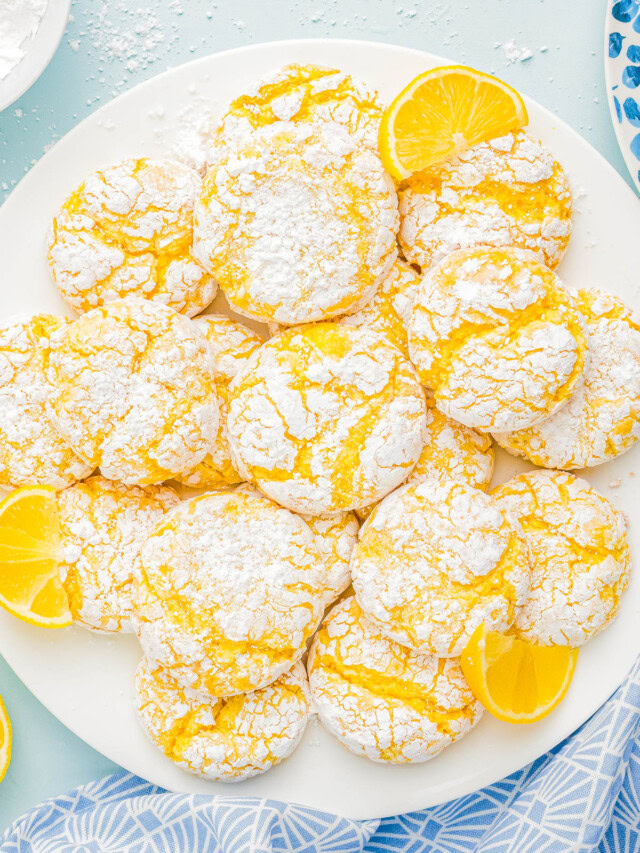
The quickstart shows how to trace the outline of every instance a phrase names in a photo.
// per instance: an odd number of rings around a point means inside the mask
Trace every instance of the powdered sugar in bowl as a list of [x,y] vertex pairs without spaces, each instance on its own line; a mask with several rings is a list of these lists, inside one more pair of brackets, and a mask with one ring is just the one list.
[[0,27],[0,111],[14,103],[40,76],[51,60],[61,40],[69,16],[71,0],[8,0],[6,15],[4,7]]

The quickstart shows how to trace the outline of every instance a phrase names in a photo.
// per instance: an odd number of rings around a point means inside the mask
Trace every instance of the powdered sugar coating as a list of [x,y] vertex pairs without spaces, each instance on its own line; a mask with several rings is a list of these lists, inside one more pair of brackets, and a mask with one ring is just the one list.
[[241,490],[213,492],[187,501],[168,513],[143,545],[136,594],[138,633],[146,657],[166,669],[182,685],[211,696],[227,696],[254,690],[271,683],[303,656],[307,640],[320,622],[328,592],[326,567],[309,528],[302,519],[257,493]]
[[349,585],[351,581],[350,568],[350,560],[359,532],[359,524],[356,516],[352,511],[333,515],[302,516],[308,525],[315,539],[317,549],[326,562],[327,580],[327,605],[336,600]]
[[565,472],[538,470],[519,475],[493,491],[493,496],[500,508],[521,524],[531,550],[531,585],[529,596],[519,611],[513,628],[520,637],[539,644],[580,646],[607,625],[617,613],[620,596],[628,584],[631,563],[624,516],[612,504],[585,481]]
[[399,348],[405,357],[409,358],[407,333],[406,328],[410,318],[412,304],[420,284],[420,277],[412,267],[401,259],[397,259],[386,277],[382,280],[372,298],[357,312],[340,318],[340,323],[359,327],[363,326],[384,335],[390,343]]
[[329,323],[302,326],[279,333],[256,351],[231,383],[228,422],[230,447],[238,471],[280,504],[299,512],[311,514],[333,513],[364,506],[386,494],[402,482],[415,463],[426,438],[426,410],[424,393],[409,362],[379,334],[363,329]]
[[53,222],[49,242],[49,263],[53,276],[64,299],[80,313],[121,297],[136,295],[156,300],[190,316],[199,313],[214,299],[217,284],[192,255],[194,203],[200,190],[201,180],[197,173],[183,164],[170,160],[142,158],[125,160],[92,174],[67,198]]
[[484,623],[489,629],[501,631],[509,628],[528,593],[529,581],[528,548],[521,530],[501,513],[496,502],[487,495],[462,483],[443,480],[428,480],[422,483],[403,486],[379,504],[362,528],[351,561],[352,582],[360,606],[386,636],[417,651],[448,657],[460,655],[475,628]]
[[[345,512],[332,515],[301,515],[313,534],[316,547],[320,555],[325,562],[327,594],[325,606],[332,603],[348,586],[351,580],[349,567],[351,556],[359,531],[359,524],[355,513]],[[253,484],[243,483],[236,487],[236,491],[263,496]]]
[[[416,464],[406,481],[407,484],[423,482],[432,478],[458,481],[484,491],[488,489],[492,477],[495,459],[491,437],[451,419],[437,409],[433,398],[428,392],[426,397],[427,407],[428,437]],[[375,506],[372,505],[356,512],[361,519],[367,518]]]
[[452,253],[425,276],[413,305],[409,332],[411,357],[424,384],[433,390],[438,408],[446,414],[468,426],[488,431],[512,431],[530,426],[551,415],[569,400],[588,362],[587,336],[583,320],[573,299],[553,272],[538,261],[533,254],[522,249],[477,247]]
[[509,452],[526,457],[535,464],[543,467],[574,469],[598,465],[630,449],[640,437],[640,321],[624,303],[612,295],[595,288],[575,292],[576,303],[585,320],[589,338],[590,361],[588,367],[567,404],[551,417],[528,429],[519,432],[495,434],[496,441]]
[[94,476],[59,493],[58,498],[62,556],[60,568],[64,576],[64,586],[74,621],[94,630],[112,632],[133,630],[132,580],[142,544],[167,510],[181,502],[175,490],[165,486],[127,486],[100,476]]
[[416,763],[430,759],[467,733],[482,716],[482,706],[474,697],[467,684],[458,661],[415,652],[386,638],[364,614],[353,596],[336,605],[326,618],[312,645],[308,663],[309,677],[313,700],[323,724],[351,751],[375,761],[397,763]]
[[263,343],[263,339],[259,334],[224,315],[206,315],[193,320],[206,337],[212,355],[215,387],[220,406],[220,418],[216,435],[207,455],[197,466],[186,474],[176,477],[179,481],[188,486],[202,488],[215,488],[240,482],[242,478],[235,469],[230,452],[227,433],[228,389],[229,384],[242,365],[255,350]]
[[103,476],[130,484],[145,485],[158,482],[190,470],[203,459],[212,443],[218,426],[218,405],[212,375],[212,358],[204,336],[193,322],[164,305],[137,297],[129,297],[89,311],[52,337],[49,377],[55,389],[49,400],[50,414],[57,428],[77,453],[93,467],[100,466]]
[[203,265],[214,275],[234,311],[259,321],[292,324],[324,319],[357,309],[371,297],[397,257],[396,234],[398,227],[397,199],[393,185],[375,152],[360,145],[335,121],[314,125],[278,122],[255,131],[238,147],[223,154],[207,174],[195,212],[194,250]]
[[333,122],[341,125],[358,141],[377,152],[378,133],[382,112],[377,93],[369,88],[367,84],[333,68],[310,65],[289,64],[262,80],[251,90],[231,102],[211,142],[210,161],[215,160],[222,147],[233,148],[244,142],[251,131],[281,121],[309,123]]
[[184,770],[209,779],[230,782],[246,779],[268,770],[292,753],[302,737],[309,715],[309,690],[304,667],[300,662],[272,684],[257,691],[228,698],[205,699],[178,685],[167,672],[142,659],[135,676],[135,705],[139,720],[150,739],[166,756]]
[[50,422],[46,413],[48,400],[53,390],[47,372],[50,353],[50,336],[68,323],[65,318],[39,314],[27,319],[8,319],[0,324],[0,484],[13,486],[36,485],[49,485],[55,488],[63,488],[89,475],[92,470],[71,448]]
[[479,245],[514,246],[533,251],[541,262],[554,269],[564,254],[571,232],[572,199],[567,179],[561,167],[541,144],[521,130],[472,147],[462,153],[411,177],[399,187],[399,203],[401,218],[400,245],[407,260],[418,264],[424,272],[453,251]]

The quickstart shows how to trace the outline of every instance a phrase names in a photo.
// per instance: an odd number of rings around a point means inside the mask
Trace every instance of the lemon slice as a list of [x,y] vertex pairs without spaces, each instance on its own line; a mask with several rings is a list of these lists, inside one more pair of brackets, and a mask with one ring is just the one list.
[[474,145],[525,126],[528,122],[528,114],[522,98],[517,91],[499,79],[465,66],[443,66],[428,71],[418,76],[403,89],[384,112],[379,133],[379,149],[384,166],[395,179],[402,180]]
[[578,650],[563,646],[548,646],[536,645],[511,635],[489,630],[482,624],[475,630],[462,654],[461,662],[463,671],[473,693],[489,712],[499,719],[511,723],[530,723],[541,719],[549,714],[560,702],[566,694],[572,679],[578,655]]
[[5,706],[0,696],[0,783],[8,770],[11,758],[12,738],[12,729],[10,720]]
[[21,620],[44,627],[57,628],[69,625],[72,620],[68,602],[58,571],[60,539],[56,492],[53,488],[45,486],[33,487],[29,486],[15,490],[0,502],[0,605]]

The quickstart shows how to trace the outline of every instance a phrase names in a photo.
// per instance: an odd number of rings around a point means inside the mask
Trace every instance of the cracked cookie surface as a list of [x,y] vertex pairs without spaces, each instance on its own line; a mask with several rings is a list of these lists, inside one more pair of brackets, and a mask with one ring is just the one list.
[[49,376],[54,391],[49,399],[49,412],[59,432],[71,446],[92,468],[99,467],[103,476],[133,485],[146,485],[159,482],[190,470],[204,458],[215,436],[218,423],[218,403],[212,376],[212,358],[204,336],[193,322],[164,305],[137,297],[128,297],[91,310],[52,336]]
[[285,507],[308,514],[334,513],[368,505],[399,485],[415,463],[426,438],[426,405],[423,391],[409,362],[379,334],[363,329],[322,322],[280,332],[254,353],[232,382],[230,389],[228,428],[232,455],[240,473]]
[[487,431],[506,432],[528,427],[550,416],[568,401],[588,364],[588,345],[585,324],[573,298],[553,272],[538,261],[530,252],[518,249],[478,247],[453,253],[425,275],[413,305],[409,333],[411,358],[423,383],[433,390],[437,406],[446,414],[465,425]]
[[93,173],[67,198],[53,221],[49,241],[49,266],[63,299],[81,313],[118,298],[133,295],[156,300],[190,316],[199,313],[214,299],[217,283],[196,260],[192,252],[194,204],[202,182],[196,172],[178,162],[161,159],[128,159]]
[[182,687],[164,670],[143,659],[138,667],[135,678],[135,705],[139,720],[150,739],[168,758],[184,770],[209,779],[230,782],[246,779],[268,770],[292,753],[303,735],[310,711],[308,686],[304,667],[300,662],[268,686],[250,693],[230,697],[207,700]]
[[334,121],[317,125],[278,123],[254,131],[240,146],[221,155],[208,172],[195,210],[194,253],[219,283],[233,309],[244,316],[268,323],[295,324],[320,320],[357,310],[371,297],[397,257],[396,233],[398,228],[397,198],[394,187],[375,152],[361,145]]
[[468,686],[457,659],[446,659],[412,651],[385,637],[363,613],[354,596],[337,604],[326,617],[311,647],[308,663],[309,678],[314,704],[325,727],[351,751],[376,761],[398,763],[420,762],[430,759],[467,733],[480,719],[483,710]]
[[224,315],[206,315],[193,320],[206,337],[213,359],[213,375],[216,391],[220,406],[220,418],[215,438],[206,457],[193,469],[184,475],[180,475],[176,478],[185,485],[198,488],[216,488],[241,482],[242,478],[233,465],[228,442],[227,421],[229,384],[240,368],[248,358],[264,341],[260,335],[252,330]]
[[93,468],[76,454],[47,417],[47,403],[54,389],[48,374],[51,335],[63,329],[69,322],[66,318],[43,314],[38,314],[28,319],[9,318],[0,324],[0,483],[17,487],[29,485],[47,485],[57,488],[63,488],[88,476]]
[[623,453],[634,445],[640,435],[640,320],[621,300],[598,289],[586,289],[575,292],[576,304],[585,320],[589,338],[590,362],[568,403],[552,416],[529,429],[511,433],[498,433],[494,435],[498,444],[510,452],[525,457],[538,466],[553,468],[576,469],[600,464]]
[[351,561],[352,582],[359,603],[365,613],[387,637],[415,650],[443,657],[459,656],[475,628],[483,622],[492,630],[502,631],[509,628],[528,593],[530,571],[527,544],[522,531],[501,512],[497,503],[485,493],[461,483],[442,480],[428,480],[422,483],[403,486],[380,503],[362,528]]
[[493,491],[494,498],[501,509],[519,522],[529,543],[531,554],[531,583],[528,597],[519,611],[514,624],[514,631],[523,638],[538,644],[580,646],[608,624],[616,614],[621,594],[629,583],[630,555],[624,517],[612,504],[585,481],[565,472],[540,470],[519,475]]
[[568,181],[561,167],[541,144],[521,130],[472,147],[460,154],[409,178],[399,187],[399,204],[401,219],[399,242],[405,257],[425,271],[453,251],[478,245],[513,246],[533,251],[542,262],[553,269],[558,265],[568,244],[571,231],[572,200]]
[[271,683],[303,656],[307,640],[319,624],[328,594],[326,564],[318,550],[312,532],[303,519],[254,492],[240,490],[213,492],[188,500],[169,512],[144,543],[134,595],[139,639],[147,658],[166,668],[179,683],[202,694],[225,696],[248,692]]
[[378,133],[382,112],[377,93],[366,84],[334,68],[312,65],[289,64],[262,80],[252,89],[231,101],[213,137],[208,160],[215,160],[222,146],[234,147],[243,142],[252,130],[282,121],[312,123],[334,122],[343,126],[352,137],[378,152]]
[[133,631],[132,583],[136,564],[143,543],[167,510],[179,503],[180,499],[174,490],[165,486],[127,486],[97,475],[60,492],[58,498],[62,556],[60,568],[64,577],[63,582],[74,621],[94,630],[109,632]]

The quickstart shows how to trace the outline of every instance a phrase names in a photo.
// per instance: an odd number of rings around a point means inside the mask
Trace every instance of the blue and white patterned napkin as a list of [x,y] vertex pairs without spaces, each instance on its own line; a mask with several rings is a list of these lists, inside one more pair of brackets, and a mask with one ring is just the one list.
[[640,662],[624,683],[600,710],[571,737],[526,768],[478,792],[440,806],[392,818],[359,822],[299,806],[268,800],[168,793],[124,771],[46,802],[16,821],[6,832],[0,844],[1,853],[191,853],[379,853],[457,853],[473,851],[484,853],[631,853],[640,852]]

